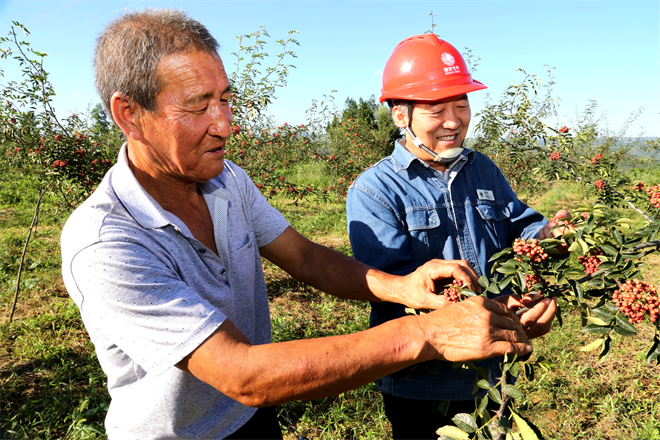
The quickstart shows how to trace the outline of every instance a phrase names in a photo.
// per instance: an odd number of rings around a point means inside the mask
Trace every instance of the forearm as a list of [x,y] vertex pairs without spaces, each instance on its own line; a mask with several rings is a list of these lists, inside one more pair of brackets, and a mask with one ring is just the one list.
[[[268,406],[295,400],[311,400],[338,394],[361,386],[405,367],[432,357],[432,350],[425,346],[423,333],[418,322],[418,317],[411,316],[395,320],[365,331],[348,335],[252,346],[230,322],[223,324],[219,330],[205,342],[203,351],[198,349],[182,362],[179,366],[229,396],[249,406]],[[214,356],[220,352],[227,353],[228,349],[232,352],[232,356]]]
[[[296,279],[334,296],[343,298],[367,301],[388,301],[394,299],[396,290],[401,282],[400,277],[386,273],[371,267],[332,249],[314,243],[304,237],[290,227],[275,242],[259,249],[263,256],[285,270]],[[286,252],[296,248],[298,252]]]

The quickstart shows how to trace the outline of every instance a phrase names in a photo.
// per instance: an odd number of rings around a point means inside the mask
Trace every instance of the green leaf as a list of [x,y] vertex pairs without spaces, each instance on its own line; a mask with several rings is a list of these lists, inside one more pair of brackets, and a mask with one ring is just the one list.
[[524,363],[523,365],[525,377],[527,378],[527,380],[531,382],[534,381],[535,375],[534,368],[533,364],[528,363]]
[[[602,307],[592,309],[592,312],[599,317],[608,323],[615,319],[615,315],[609,312],[612,311],[608,308],[608,304],[610,304],[615,305],[611,303],[607,303]],[[619,309],[615,307],[614,313],[615,312]]]
[[617,313],[616,319],[616,323],[614,327],[614,331],[619,334],[623,336],[632,336],[637,334],[637,329],[631,324],[627,320],[623,315]]
[[476,399],[477,407],[477,413],[480,415],[484,414],[486,410],[488,403],[489,399],[487,395],[482,398],[477,397]]
[[573,289],[574,292],[579,301],[579,302],[583,302],[583,290],[581,284],[575,280],[569,280],[569,283]]
[[486,288],[489,286],[490,282],[488,278],[484,275],[482,275],[478,280],[479,284],[483,287]]
[[450,403],[450,401],[444,400],[438,402],[437,408],[440,413],[444,417],[447,415]]
[[488,391],[488,396],[494,401],[499,404],[501,404],[501,395],[498,389],[494,387]]
[[612,329],[608,326],[602,327],[604,326],[600,326],[593,324],[589,324],[582,329],[582,331],[586,333],[599,334],[609,334],[611,330]]
[[515,412],[511,411],[513,417],[518,429],[522,436],[523,440],[540,440],[543,438],[537,435],[538,429],[534,430],[531,424],[526,420]]
[[599,355],[599,361],[603,360],[609,356],[611,348],[611,337],[607,336],[604,341],[602,350],[601,351]]
[[609,245],[604,244],[600,246],[600,249],[604,251],[606,253],[610,255],[617,255],[618,253],[618,251],[613,247]]
[[502,293],[501,292],[499,288],[496,283],[491,283],[486,290],[488,292],[490,292],[496,294]]
[[503,390],[505,393],[512,397],[516,399],[524,397],[524,393],[513,385],[507,384],[508,385],[504,385]]
[[458,440],[465,440],[469,439],[469,434],[454,426],[448,426],[450,425],[439,428],[435,433],[440,436],[439,440],[447,440],[451,439]]
[[656,364],[660,364],[660,339],[656,334],[654,337],[654,342],[651,347],[646,357],[646,363],[652,364],[655,360]]
[[581,348],[580,347],[580,351],[585,352],[587,352],[595,350],[600,347],[603,343],[605,339],[598,339]]
[[489,262],[492,261],[496,260],[502,257],[507,255],[512,252],[512,248],[511,247],[507,247],[501,251],[496,253],[488,260]]
[[582,252],[583,254],[587,254],[589,251],[589,245],[581,238],[577,238],[577,240],[576,240],[582,248]]
[[471,415],[466,413],[460,413],[455,416],[452,420],[456,425],[460,429],[468,433],[472,433],[477,431],[478,427],[477,423]]
[[599,326],[606,326],[610,323],[605,321],[597,317],[590,316],[586,318],[586,319],[594,324],[598,325]]
[[483,389],[485,389],[487,390],[491,388],[490,384],[487,379],[482,379],[477,382],[477,386]]
[[625,218],[619,218],[614,221],[613,224],[623,224],[628,225],[633,224],[633,221],[631,219]]
[[520,271],[520,268],[515,266],[509,265],[502,265],[495,271],[505,274],[512,274],[516,273]]
[[510,372],[513,376],[517,377],[519,373],[520,363],[518,362],[514,362],[516,363],[513,363],[510,369]]

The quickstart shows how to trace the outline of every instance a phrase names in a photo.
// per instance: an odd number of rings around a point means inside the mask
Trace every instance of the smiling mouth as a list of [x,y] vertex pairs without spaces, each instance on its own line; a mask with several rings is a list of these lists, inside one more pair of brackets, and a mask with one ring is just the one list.
[[454,140],[457,136],[455,133],[454,135],[444,136],[436,138],[441,141],[450,141]]

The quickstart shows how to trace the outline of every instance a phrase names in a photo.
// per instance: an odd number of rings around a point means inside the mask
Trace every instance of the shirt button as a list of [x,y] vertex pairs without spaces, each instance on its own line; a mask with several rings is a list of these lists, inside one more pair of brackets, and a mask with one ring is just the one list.
[[199,249],[199,253],[201,254],[205,254],[206,250],[202,248],[203,249]]
[[251,241],[248,245],[248,248],[251,248],[252,244],[252,243]]
[[226,274],[226,270],[224,267],[221,271],[221,275],[225,275]]

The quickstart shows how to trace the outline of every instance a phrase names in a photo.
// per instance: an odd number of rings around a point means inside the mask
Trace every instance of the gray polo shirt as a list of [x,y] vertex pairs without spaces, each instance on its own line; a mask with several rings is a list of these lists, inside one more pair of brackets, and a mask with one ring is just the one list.
[[63,277],[67,290],[80,309],[83,321],[94,345],[101,365],[108,378],[108,388],[112,399],[106,420],[106,428],[110,439],[126,440],[133,439],[223,438],[240,428],[256,411],[226,396],[210,386],[174,366],[203,342],[227,319],[231,320],[253,344],[270,343],[270,321],[267,296],[258,248],[272,242],[289,226],[281,214],[269,205],[242,169],[230,163],[219,177],[200,185],[212,217],[218,256],[193,237],[183,222],[162,208],[138,183],[128,166],[125,145],[120,152],[117,164],[111,168],[96,191],[68,219],[61,236]]

